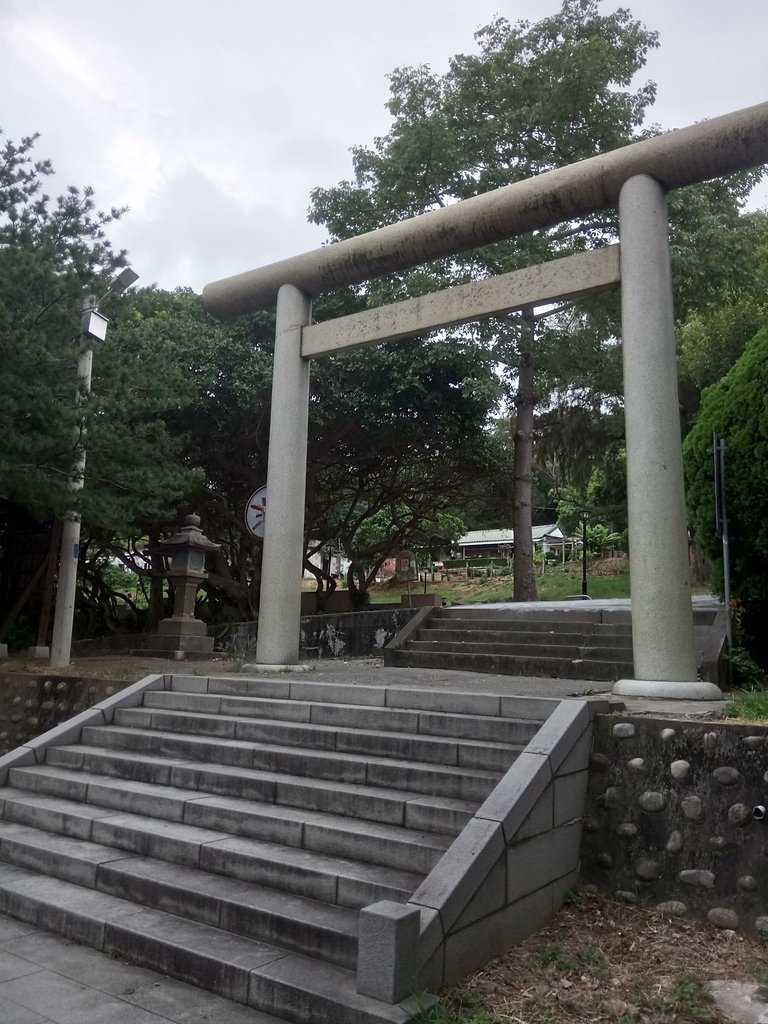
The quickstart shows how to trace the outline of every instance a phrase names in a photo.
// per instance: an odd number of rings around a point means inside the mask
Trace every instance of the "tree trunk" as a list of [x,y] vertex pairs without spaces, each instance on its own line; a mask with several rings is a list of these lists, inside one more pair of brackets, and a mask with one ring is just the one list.
[[329,597],[335,592],[336,586],[336,581],[321,568],[311,562],[309,558],[305,556],[304,565],[304,569],[310,572],[315,577],[316,585],[316,589],[315,593],[316,601],[315,610],[316,614],[322,614],[325,612]]
[[[154,633],[165,614],[164,591],[164,561],[161,555],[153,553],[150,557],[151,570],[150,587],[147,614],[144,627],[144,632]],[[150,546],[156,542],[157,538],[150,537]]]
[[354,611],[363,608],[369,603],[369,596],[367,588],[367,580],[363,565],[361,561],[353,557],[347,571],[347,582],[350,598],[350,602]]
[[514,540],[514,581],[513,600],[517,602],[538,600],[534,560],[534,549],[532,535],[533,445],[533,433],[535,402],[534,377],[535,372],[533,351],[535,323],[533,309],[529,307],[523,310],[523,319],[518,376],[515,423],[513,438],[514,462],[513,520]]

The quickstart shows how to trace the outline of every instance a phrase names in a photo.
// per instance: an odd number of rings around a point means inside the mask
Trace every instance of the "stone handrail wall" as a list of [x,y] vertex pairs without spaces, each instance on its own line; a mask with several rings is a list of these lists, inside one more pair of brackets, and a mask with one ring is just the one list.
[[515,711],[522,717],[547,717],[540,729],[406,905],[384,900],[360,911],[357,991],[393,1003],[415,990],[435,990],[460,978],[550,921],[568,890],[578,883],[581,826],[591,741],[591,713],[608,708],[605,701],[520,699]]

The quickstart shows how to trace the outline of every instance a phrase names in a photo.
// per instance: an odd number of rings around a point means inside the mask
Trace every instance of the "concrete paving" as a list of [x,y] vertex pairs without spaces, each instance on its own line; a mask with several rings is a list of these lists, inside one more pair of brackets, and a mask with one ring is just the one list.
[[0,1021],[4,1024],[199,1024],[284,1024],[271,1016],[146,969],[126,964],[110,956],[71,942],[0,914]]
[[614,697],[611,693],[612,681],[513,676],[438,669],[387,667],[379,658],[355,658],[350,660],[324,659],[306,663],[308,670],[301,678],[309,680],[332,681],[349,685],[400,686],[421,689],[438,689],[534,697],[553,697],[609,700],[615,712],[668,718],[716,718],[722,716],[727,701],[665,700],[636,697]]

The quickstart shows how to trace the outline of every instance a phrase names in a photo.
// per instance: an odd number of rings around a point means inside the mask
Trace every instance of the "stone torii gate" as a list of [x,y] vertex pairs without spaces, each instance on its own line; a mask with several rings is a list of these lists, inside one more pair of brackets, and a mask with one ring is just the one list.
[[[768,102],[619,149],[374,231],[205,286],[203,303],[214,316],[228,318],[277,305],[265,531],[257,660],[264,666],[287,668],[298,665],[303,531],[310,359],[351,347],[415,335],[436,328],[586,294],[621,281],[632,618],[635,679],[617,682],[613,692],[628,695],[716,700],[723,696],[716,685],[697,681],[684,494],[666,201],[668,191],[768,162]],[[363,281],[618,205],[620,244],[312,326],[311,297]]]

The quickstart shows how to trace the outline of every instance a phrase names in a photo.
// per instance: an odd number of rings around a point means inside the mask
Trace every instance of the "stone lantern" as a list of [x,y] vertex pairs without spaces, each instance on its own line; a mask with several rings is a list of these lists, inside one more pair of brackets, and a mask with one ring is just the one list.
[[221,546],[210,541],[200,530],[200,518],[194,514],[186,517],[180,531],[168,539],[158,542],[154,549],[170,560],[170,566],[166,573],[167,577],[174,582],[175,594],[173,615],[160,621],[154,644],[164,651],[206,653],[213,651],[213,638],[207,636],[205,623],[194,616],[197,591],[200,585],[208,577],[204,567],[207,552],[218,551]]

